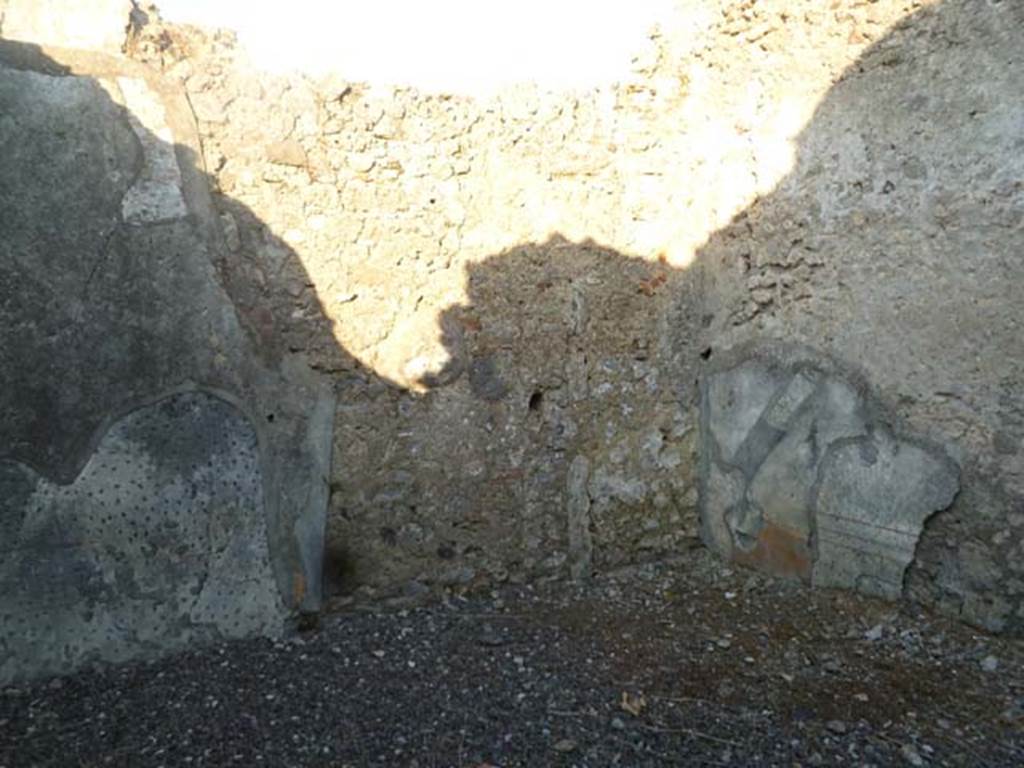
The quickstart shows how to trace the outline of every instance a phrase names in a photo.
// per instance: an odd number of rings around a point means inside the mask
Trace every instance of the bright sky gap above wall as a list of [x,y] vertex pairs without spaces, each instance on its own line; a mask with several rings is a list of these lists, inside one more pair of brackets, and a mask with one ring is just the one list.
[[335,72],[353,80],[412,85],[424,90],[475,93],[490,91],[510,83],[532,81],[549,88],[590,88],[626,79],[632,57],[644,48],[645,36],[670,7],[670,0],[638,0],[628,3],[596,3],[586,0],[522,0],[509,4],[468,0],[376,0],[372,3],[323,0],[294,0],[288,3],[253,3],[248,0],[162,0],[158,5],[163,15],[170,20],[233,28],[258,65],[273,71],[297,69],[312,73]]

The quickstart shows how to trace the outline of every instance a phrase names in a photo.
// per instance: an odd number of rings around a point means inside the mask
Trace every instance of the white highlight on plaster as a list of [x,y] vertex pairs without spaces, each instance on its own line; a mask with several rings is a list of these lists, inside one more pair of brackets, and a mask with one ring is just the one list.
[[136,181],[125,194],[122,201],[122,216],[128,224],[143,224],[180,219],[188,214],[182,191],[182,176],[175,154],[173,132],[166,122],[166,114],[163,104],[142,79],[119,77],[117,83],[129,115],[129,121],[140,142],[143,152],[143,166]]

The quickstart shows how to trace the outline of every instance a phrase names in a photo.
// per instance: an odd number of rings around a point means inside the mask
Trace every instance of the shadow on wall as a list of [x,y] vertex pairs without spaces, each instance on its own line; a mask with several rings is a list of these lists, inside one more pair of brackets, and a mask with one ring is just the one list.
[[222,236],[199,158],[193,118],[183,95],[138,64],[101,55],[0,41],[0,230],[0,511],[0,681],[70,670],[92,659],[115,661],[159,654],[198,641],[280,632],[292,615],[318,611],[333,409],[331,388],[298,360],[290,360],[251,306],[235,306],[217,280],[226,269]]
[[[421,362],[423,393],[404,391],[364,368],[336,343],[322,307],[296,255],[236,201],[218,200],[239,221],[240,248],[227,251],[221,276],[245,324],[263,347],[283,356],[301,350],[332,374],[339,398],[328,542],[358,583],[405,584],[413,593],[427,586],[471,585],[569,571],[578,575],[684,549],[696,531],[696,407],[703,371],[720,372],[725,351],[755,348],[776,369],[796,366],[837,377],[857,391],[850,405],[865,430],[889,436],[870,450],[902,452],[884,480],[870,473],[824,488],[827,427],[835,439],[851,439],[831,400],[827,417],[809,418],[813,398],[782,431],[793,448],[774,487],[799,489],[794,496],[768,494],[789,509],[813,512],[833,487],[852,497],[863,485],[919,500],[919,510],[876,501],[856,534],[868,536],[868,546],[840,547],[827,563],[858,562],[846,582],[861,586],[884,571],[883,594],[907,593],[985,627],[1019,629],[1024,621],[1016,570],[1024,559],[1019,514],[1024,492],[1023,342],[1018,319],[1022,209],[1021,106],[1024,10],[1017,4],[984,0],[946,0],[915,11],[872,46],[839,78],[797,139],[796,165],[786,178],[709,239],[689,270],[678,270],[592,243],[553,238],[512,248],[467,266],[466,303],[449,307],[438,319],[448,362]],[[818,519],[797,526],[813,558],[821,556]],[[922,522],[949,503],[957,478],[941,447],[962,465],[961,490],[952,510]],[[731,535],[747,536],[759,524],[746,515]],[[277,265],[246,256],[268,251],[279,256]],[[910,446],[925,449],[909,471]]]
[[[620,253],[591,241],[572,242],[556,235],[544,242],[519,245],[466,268],[466,302],[447,307],[438,318],[448,362],[420,379],[430,392],[414,409],[417,425],[410,425],[409,469],[421,472],[420,480],[426,487],[446,489],[448,500],[420,499],[431,511],[431,526],[418,543],[409,529],[410,550],[422,559],[401,576],[417,581],[427,577],[423,563],[435,559],[433,582],[447,586],[570,573],[578,576],[680,551],[696,536],[693,446],[696,434],[689,416],[698,356],[691,335],[669,333],[669,325],[692,326],[694,302],[680,270]],[[433,440],[447,460],[429,468],[416,463],[417,447]]]
[[[918,543],[922,520],[946,504],[910,509],[922,499],[948,499],[949,474],[934,465],[919,481],[896,473],[888,479],[866,473],[841,485],[853,508],[830,522],[831,531],[813,531],[808,546],[819,557],[829,535],[843,565],[829,560],[833,571],[864,555],[859,535],[915,561],[902,581],[892,571],[888,587],[979,625],[1018,632],[1024,627],[1021,573],[1024,527],[1024,393],[1024,343],[1018,310],[1024,277],[1024,162],[1021,155],[1024,107],[1017,95],[1024,91],[1024,7],[1017,3],[976,0],[945,0],[915,11],[876,42],[833,85],[798,138],[796,166],[778,186],[713,235],[699,253],[698,267],[704,279],[702,346],[726,349],[752,344],[775,359],[765,374],[785,369],[786,343],[810,347],[855,367],[882,399],[884,425],[920,434],[945,447],[962,466],[961,490],[952,508],[930,518]],[[790,443],[785,460],[760,463],[761,478],[736,476],[733,481],[769,506],[806,511],[827,496],[829,468],[818,458],[829,440],[863,427],[865,403],[854,396],[847,415],[815,420],[793,417],[774,438]],[[735,537],[772,531],[755,516],[736,515],[730,523]],[[765,383],[770,394],[777,385],[780,402],[799,393],[800,377]],[[764,415],[762,437],[775,428],[769,402],[751,408]],[[780,480],[801,492],[786,500],[780,492]]]
[[[662,386],[651,378],[653,305],[665,303],[669,270],[589,243],[550,242],[516,249],[483,262],[470,282],[473,307],[452,307],[441,320],[451,359],[440,371],[423,370],[424,396],[410,395],[369,371],[337,343],[316,291],[296,253],[241,202],[214,194],[215,181],[202,167],[191,113],[180,94],[141,65],[95,54],[0,41],[0,147],[4,148],[0,208],[5,236],[0,257],[0,524],[4,533],[0,546],[0,680],[68,671],[90,660],[117,661],[167,652],[195,642],[281,631],[289,616],[319,610],[333,402],[307,360],[314,359],[341,399],[374,398],[429,414],[422,428],[453,447],[446,467],[414,466],[413,472],[450,474],[456,481],[436,500],[451,535],[432,546],[429,559],[456,570],[492,545],[506,564],[522,544],[540,561],[549,543],[570,540],[576,570],[588,570],[592,549],[588,500],[567,535],[560,490],[581,433],[598,440],[579,415],[592,383],[587,366],[606,365],[613,381],[626,365],[638,389]],[[348,568],[347,552],[365,560],[356,535],[330,550],[328,580]],[[483,475],[475,469],[482,457],[497,455]],[[521,504],[533,513],[527,524],[515,518]],[[601,392],[615,409],[623,391]],[[549,570],[562,570],[566,556],[554,554]],[[371,427],[396,434],[395,419]],[[598,361],[589,349],[596,342],[607,354]]]
[[[92,56],[61,54],[61,64],[32,47],[3,42],[0,213],[5,238],[0,263],[0,405],[4,621],[3,676],[66,670],[87,658],[124,659],[208,638],[277,631],[288,613],[318,609],[326,485],[333,479],[327,578],[370,579],[375,568],[418,588],[486,583],[566,570],[576,575],[682,549],[696,531],[694,414],[701,370],[725,349],[786,339],[855,365],[877,389],[893,420],[961,452],[964,493],[925,532],[910,581],[913,594],[981,624],[1019,629],[1022,619],[1012,571],[1023,561],[1019,529],[1008,528],[1024,494],[1020,453],[991,447],[997,427],[1019,446],[1024,423],[1015,287],[1021,285],[1021,178],[1019,125],[1021,11],[1009,3],[951,0],[916,13],[876,45],[837,83],[799,139],[798,166],[779,186],[711,238],[689,271],[558,238],[511,249],[468,267],[468,303],[447,308],[439,320],[449,361],[422,369],[423,395],[402,390],[368,370],[337,343],[315,288],[296,253],[239,201],[214,195],[193,143],[175,145],[183,210],[165,219],[146,193],[167,184],[152,160],[168,138],[105,94],[96,79],[146,79],[142,69]],[[334,475],[325,467],[332,407],[307,359],[329,377],[338,398]],[[133,219],[124,204],[135,195],[143,212]],[[259,457],[232,464],[245,446]],[[372,444],[360,434],[388,434]]]
[[[603,569],[656,552],[680,551],[693,514],[684,488],[694,474],[685,438],[698,396],[696,383],[747,363],[766,372],[762,404],[750,403],[755,424],[721,424],[750,449],[738,483],[745,511],[734,508],[728,536],[744,548],[764,529],[766,508],[781,509],[809,559],[793,571],[820,584],[854,587],[890,597],[908,595],[983,627],[1018,632],[1024,625],[1020,563],[1024,562],[1024,398],[1024,341],[1017,309],[1024,280],[1024,163],[1021,159],[1024,11],[1018,3],[948,0],[918,10],[899,23],[841,75],[798,138],[795,168],[778,185],[710,237],[690,269],[681,271],[588,244],[554,239],[511,249],[467,267],[468,304],[451,307],[440,320],[450,362],[422,379],[433,391],[417,415],[453,460],[425,485],[453,489],[443,541],[433,540],[413,514],[381,529],[380,561],[404,543],[430,562],[433,547],[462,563],[445,576],[455,583],[529,571],[532,546],[549,558],[540,568]],[[516,554],[497,566],[472,549],[511,540]],[[773,571],[773,553],[746,559]],[[503,457],[509,473],[481,460],[485,455]],[[408,471],[429,473],[412,452]],[[763,542],[790,556],[788,541]],[[701,472],[707,498],[710,479],[706,465]]]

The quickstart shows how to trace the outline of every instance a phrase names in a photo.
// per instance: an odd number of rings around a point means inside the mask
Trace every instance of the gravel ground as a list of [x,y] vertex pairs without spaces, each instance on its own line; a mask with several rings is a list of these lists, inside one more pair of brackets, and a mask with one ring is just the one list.
[[66,678],[0,690],[0,766],[396,766],[478,768],[521,766],[803,765],[1024,766],[1024,643],[991,637],[928,614],[846,594],[816,591],[730,569],[698,550],[679,562],[654,564],[606,575],[581,588],[560,582],[501,590],[418,607],[345,605],[323,619],[319,628],[282,641],[250,640],[199,650],[152,663],[100,668]]

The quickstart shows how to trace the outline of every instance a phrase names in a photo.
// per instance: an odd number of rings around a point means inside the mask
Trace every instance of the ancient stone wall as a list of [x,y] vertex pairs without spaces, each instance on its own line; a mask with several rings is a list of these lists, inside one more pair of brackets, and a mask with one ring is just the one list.
[[[993,629],[1022,629],[1024,483],[1020,303],[1024,174],[1020,143],[1024,10],[993,0],[784,0],[680,0],[619,84],[570,94],[523,86],[477,99],[300,75],[272,76],[248,65],[230,34],[164,24],[152,9],[135,8],[124,54],[182,88],[198,127],[199,165],[212,192],[202,261],[244,343],[226,391],[244,390],[250,356],[274,371],[308,365],[333,384],[336,402],[331,472],[298,478],[329,490],[325,577],[330,594],[389,598],[565,574],[576,576],[687,550],[698,538],[738,561],[813,581],[917,599]],[[260,400],[247,414],[261,431],[278,410]],[[163,322],[170,327],[197,314],[187,305]],[[263,462],[282,479],[295,465]],[[55,429],[38,450],[69,440]],[[191,355],[198,333],[173,350]]]
[[[774,339],[806,345],[855,367],[888,408],[887,423],[938,443],[961,466],[961,489],[951,509],[930,516],[903,585],[907,594],[989,628],[1023,628],[1021,569],[1024,480],[1022,437],[1024,339],[1019,308],[1024,284],[1024,158],[1020,153],[1024,106],[1015,96],[1024,86],[1019,54],[1024,37],[1024,7],[1016,3],[952,0],[922,5],[866,48],[830,89],[796,139],[795,165],[782,181],[711,237],[697,257],[708,280],[704,294],[709,324],[702,332],[703,344],[717,352],[748,343],[771,349]],[[915,481],[903,478],[901,494],[915,487]],[[888,495],[890,512],[905,501]],[[865,5],[871,13],[885,4]]]
[[1020,168],[1014,157],[1020,13],[1012,4],[969,0],[885,2],[682,2],[636,57],[633,76],[618,85],[581,93],[549,93],[527,86],[476,99],[328,79],[265,76],[238,59],[228,37],[203,38],[182,30],[151,36],[144,55],[184,82],[195,110],[231,254],[225,279],[240,304],[265,302],[262,322],[334,377],[339,393],[328,531],[338,589],[387,594],[606,567],[681,550],[698,530],[698,380],[717,354],[749,343],[799,342],[857,372],[884,408],[886,429],[921,436],[964,469],[963,488],[951,513],[921,512],[903,547],[915,552],[923,518],[931,518],[911,580],[912,593],[990,627],[1016,624],[1012,555],[1021,495],[1016,355],[1020,347],[1013,293],[1019,281]]

